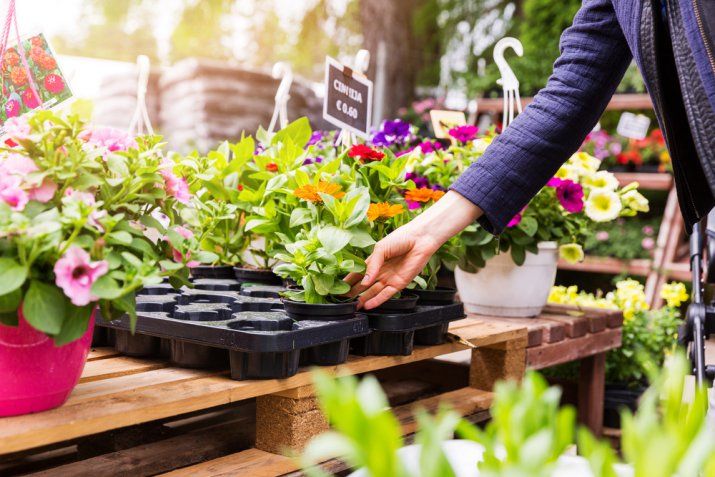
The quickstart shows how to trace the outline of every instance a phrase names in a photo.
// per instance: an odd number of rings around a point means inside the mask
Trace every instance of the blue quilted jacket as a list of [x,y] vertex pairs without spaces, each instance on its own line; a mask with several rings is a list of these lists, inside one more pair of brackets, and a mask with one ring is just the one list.
[[560,44],[561,54],[555,63],[552,76],[534,100],[492,144],[481,157],[451,187],[485,211],[480,223],[490,232],[499,233],[513,216],[525,206],[570,155],[574,153],[599,119],[632,59],[637,63],[654,104],[654,108],[671,154],[680,205],[688,230],[713,207],[715,184],[715,0],[585,0],[570,28],[564,31]]

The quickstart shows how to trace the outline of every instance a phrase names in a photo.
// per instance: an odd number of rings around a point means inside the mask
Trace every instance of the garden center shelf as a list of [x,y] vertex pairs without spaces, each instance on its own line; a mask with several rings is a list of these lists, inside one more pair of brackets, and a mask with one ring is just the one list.
[[618,172],[614,174],[618,180],[620,185],[624,186],[633,182],[638,182],[641,189],[648,190],[661,190],[666,191],[670,190],[673,185],[673,178],[671,174],[666,172],[660,173],[654,173],[636,172],[632,173],[628,172]]
[[[281,455],[286,448],[300,448],[311,437],[327,429],[313,394],[311,370],[303,366],[295,376],[285,379],[231,381],[228,369],[200,370],[173,367],[169,360],[126,357],[111,348],[93,348],[79,384],[65,405],[42,413],[0,419],[0,476],[41,471],[40,475],[132,475],[137,477],[167,473],[174,476],[244,475],[279,476],[299,471],[295,460]],[[620,344],[622,315],[607,310],[584,310],[550,306],[539,318],[524,320],[473,316],[451,323],[449,329],[454,338],[440,345],[417,346],[410,356],[349,356],[345,364],[320,368],[333,375],[374,374],[382,385],[406,436],[415,432],[414,409],[433,411],[446,404],[475,423],[487,419],[495,380],[521,377],[528,366],[536,369],[568,361],[580,361],[584,401],[579,398],[579,409],[603,410],[603,354]],[[471,354],[471,364],[461,365],[432,358],[463,351]],[[333,460],[323,464],[336,472],[344,470],[339,462]]]
[[571,263],[561,259],[558,263],[558,268],[562,270],[578,271],[592,273],[601,273],[618,275],[624,273],[631,275],[642,276],[646,276],[652,271],[652,260],[648,259],[637,259],[627,260],[609,257],[586,256],[582,262],[576,263]]
[[[606,110],[637,110],[652,109],[652,102],[648,94],[615,94],[607,105]],[[501,114],[504,107],[504,98],[478,98],[478,108],[481,113]],[[524,107],[533,101],[533,97],[526,97],[521,99],[522,105]]]

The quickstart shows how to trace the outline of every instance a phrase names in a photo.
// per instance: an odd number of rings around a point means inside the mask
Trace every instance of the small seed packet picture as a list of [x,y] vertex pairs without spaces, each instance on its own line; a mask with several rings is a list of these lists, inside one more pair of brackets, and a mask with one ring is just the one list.
[[[0,111],[0,133],[4,133],[4,124],[9,119],[39,108],[48,109],[56,106],[72,97],[72,93],[67,81],[60,68],[56,56],[43,33],[22,39],[20,45],[15,44],[7,49],[2,59],[2,64],[0,80],[2,87],[2,107]],[[21,54],[20,47],[24,53],[24,62]]]
[[435,137],[443,139],[450,137],[449,130],[455,127],[461,126],[467,124],[465,113],[461,111],[445,110],[430,110],[430,116]]

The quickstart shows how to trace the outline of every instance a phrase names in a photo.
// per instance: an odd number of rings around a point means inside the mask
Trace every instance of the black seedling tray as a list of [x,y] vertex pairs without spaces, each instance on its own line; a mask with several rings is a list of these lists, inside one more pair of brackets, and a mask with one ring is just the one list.
[[358,314],[353,318],[339,321],[311,320],[294,321],[284,312],[280,300],[243,295],[233,289],[232,280],[218,279],[196,279],[193,283],[201,288],[175,290],[162,284],[143,289],[137,297],[137,322],[135,335],[130,334],[130,321],[128,315],[109,322],[99,320],[98,325],[113,330],[116,350],[131,356],[168,356],[173,363],[183,367],[200,368],[223,367],[230,361],[232,379],[261,379],[290,377],[297,372],[299,364],[334,365],[344,362],[347,358],[350,340],[370,334],[369,322],[366,315]]
[[374,331],[369,335],[351,340],[351,353],[361,355],[402,355],[406,356],[412,353],[414,345],[436,345],[444,343],[450,322],[462,319],[465,315],[462,303],[454,303],[449,305],[435,306],[417,306],[413,311],[401,313],[384,313],[366,312],[369,318],[370,328]]

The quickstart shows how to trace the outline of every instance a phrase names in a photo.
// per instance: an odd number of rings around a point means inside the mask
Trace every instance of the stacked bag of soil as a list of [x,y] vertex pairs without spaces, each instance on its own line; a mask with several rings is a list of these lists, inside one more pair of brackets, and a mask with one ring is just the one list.
[[[127,63],[125,68],[108,74],[102,78],[99,96],[95,98],[95,105],[93,118],[96,124],[124,129],[128,127],[136,109],[138,69],[135,64]],[[160,96],[159,87],[160,69],[153,69],[148,80],[146,101],[149,117],[155,129],[158,129],[159,123]]]

